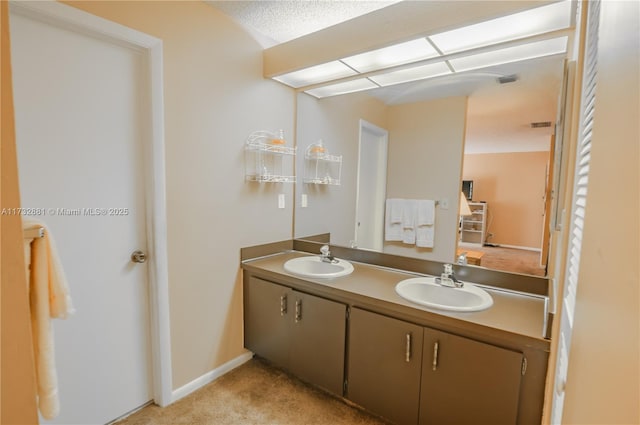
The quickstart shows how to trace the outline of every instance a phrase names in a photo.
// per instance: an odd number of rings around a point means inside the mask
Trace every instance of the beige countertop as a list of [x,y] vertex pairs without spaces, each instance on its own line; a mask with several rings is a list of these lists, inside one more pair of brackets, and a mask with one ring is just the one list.
[[296,251],[289,251],[261,258],[247,260],[242,263],[242,268],[260,278],[274,280],[298,290],[342,302],[355,307],[366,309],[419,324],[473,338],[480,338],[489,342],[507,347],[548,351],[550,342],[542,336],[545,328],[546,298],[501,290],[481,285],[492,296],[494,303],[489,309],[476,312],[454,312],[429,308],[403,299],[395,291],[395,285],[403,279],[419,276],[419,274],[385,268],[374,265],[350,261],[354,267],[353,273],[347,276],[330,279],[301,278],[285,271],[283,265],[289,259],[310,254]]

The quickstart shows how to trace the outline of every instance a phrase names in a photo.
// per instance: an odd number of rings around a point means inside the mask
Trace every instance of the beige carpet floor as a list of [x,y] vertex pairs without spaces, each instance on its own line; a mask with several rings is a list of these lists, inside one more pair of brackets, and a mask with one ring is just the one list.
[[242,425],[246,424],[275,425],[342,425],[384,425],[384,421],[348,404],[344,401],[308,385],[258,359],[254,358],[213,382],[166,408],[150,405],[116,423],[118,425],[177,425],[185,424],[202,425]]
[[481,248],[468,248],[472,250],[485,252],[481,260],[481,266],[492,269],[497,270],[527,274],[537,276],[545,276],[546,272],[545,268],[540,267],[540,252],[511,248],[485,246]]

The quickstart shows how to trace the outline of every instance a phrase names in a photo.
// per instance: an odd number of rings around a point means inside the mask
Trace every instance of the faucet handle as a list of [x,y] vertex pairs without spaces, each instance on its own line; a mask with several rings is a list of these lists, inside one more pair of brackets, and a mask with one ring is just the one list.
[[452,275],[453,273],[453,271],[452,264],[444,264],[444,273],[448,275]]
[[330,250],[329,245],[323,245],[320,249],[321,254],[324,256],[328,256],[330,252]]

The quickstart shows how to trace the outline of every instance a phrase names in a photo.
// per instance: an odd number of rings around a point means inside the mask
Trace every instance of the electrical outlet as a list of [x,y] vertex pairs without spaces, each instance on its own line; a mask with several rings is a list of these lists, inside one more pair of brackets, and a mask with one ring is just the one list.
[[301,206],[302,208],[306,208],[308,205],[308,199],[307,194],[303,194],[305,193],[301,194]]

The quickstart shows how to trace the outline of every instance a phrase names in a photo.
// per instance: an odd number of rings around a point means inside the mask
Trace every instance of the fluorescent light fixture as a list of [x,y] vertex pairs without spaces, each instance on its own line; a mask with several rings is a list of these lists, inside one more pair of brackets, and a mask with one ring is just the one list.
[[361,79],[353,80],[308,90],[305,92],[314,96],[320,98],[355,92],[370,89],[377,88],[378,86],[367,78],[363,78]]
[[524,37],[566,28],[571,25],[571,1],[565,0],[560,2],[491,20],[430,36],[430,40],[445,54],[461,51]]
[[438,62],[436,63],[414,67],[377,75],[368,78],[381,86],[387,86],[407,82],[430,78],[437,76],[452,73],[445,62]]
[[[413,81],[475,69],[566,53],[568,37],[564,36],[543,40],[553,35],[547,33],[570,28],[573,20],[571,14],[573,9],[571,0],[565,0],[472,25],[359,54],[274,77],[274,79],[296,89],[311,86],[316,87],[305,92],[319,98],[354,92]],[[496,44],[520,39],[520,44],[510,43],[511,47],[502,47]],[[472,54],[466,50],[482,48],[483,53]],[[528,37],[534,37],[542,41],[529,42]],[[401,69],[385,71],[393,66]],[[359,79],[348,79],[355,76]]]
[[449,60],[456,72],[482,68],[490,66],[508,63],[565,53],[566,51],[568,37],[565,36],[531,43],[488,52]]
[[292,87],[297,88],[320,83],[349,76],[356,75],[357,73],[339,61],[330,62],[311,67],[274,77],[274,79]]
[[375,50],[356,55],[340,60],[345,63],[360,73],[386,68],[438,56],[438,52],[433,47],[425,38],[418,39]]

